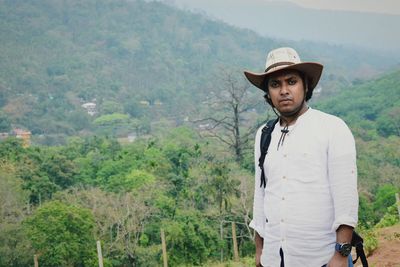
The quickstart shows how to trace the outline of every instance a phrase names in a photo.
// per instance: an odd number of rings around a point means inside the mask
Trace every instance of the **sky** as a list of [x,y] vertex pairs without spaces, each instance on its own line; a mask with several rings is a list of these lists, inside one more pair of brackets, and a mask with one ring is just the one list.
[[400,15],[400,0],[287,0],[297,4],[304,7],[311,8],[321,9],[344,10],[350,11],[371,12],[376,13],[395,14]]
[[206,14],[211,18],[221,20],[231,25],[252,30],[263,36],[296,41],[302,40],[322,42],[332,44],[357,46],[384,52],[400,52],[400,0],[161,0],[182,8]]
[[[234,1],[235,4],[242,3],[244,7],[247,3],[257,2],[291,2],[306,8],[334,10],[354,11],[365,12],[379,13],[400,15],[400,0],[227,0],[223,2],[227,6]],[[188,7],[199,6],[210,4],[212,5],[213,0],[166,0],[166,1],[178,3],[181,5],[188,6]]]

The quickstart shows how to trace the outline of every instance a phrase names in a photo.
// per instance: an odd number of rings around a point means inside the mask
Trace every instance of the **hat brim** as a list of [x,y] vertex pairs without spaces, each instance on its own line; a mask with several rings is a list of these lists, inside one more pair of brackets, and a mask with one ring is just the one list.
[[248,71],[243,71],[248,80],[255,86],[259,88],[264,91],[266,89],[263,84],[266,78],[271,75],[279,71],[286,70],[296,70],[306,75],[309,82],[308,87],[309,90],[313,90],[319,82],[323,69],[323,65],[318,63],[312,62],[304,62],[296,64],[282,66],[271,69],[267,72],[261,73],[256,73]]

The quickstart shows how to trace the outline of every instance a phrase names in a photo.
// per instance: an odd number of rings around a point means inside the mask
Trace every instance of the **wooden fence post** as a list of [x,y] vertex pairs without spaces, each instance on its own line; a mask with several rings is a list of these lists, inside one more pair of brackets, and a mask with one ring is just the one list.
[[223,221],[221,221],[220,224],[220,233],[221,245],[220,258],[220,262],[222,263],[224,259],[223,250],[224,250],[223,243],[224,239],[223,238]]
[[400,202],[399,193],[396,193],[396,200],[398,212],[399,218],[400,216]]
[[234,261],[238,262],[239,260],[239,256],[237,240],[236,230],[236,226],[235,222],[232,222],[232,235],[233,243],[234,257]]
[[100,241],[97,241],[97,251],[98,257],[99,267],[103,267],[103,261],[102,252],[101,245]]
[[38,258],[38,257],[35,253],[34,255],[34,267],[39,267]]
[[163,257],[163,261],[164,267],[168,267],[167,256],[166,243],[164,230],[162,228],[161,231],[161,235],[162,247]]

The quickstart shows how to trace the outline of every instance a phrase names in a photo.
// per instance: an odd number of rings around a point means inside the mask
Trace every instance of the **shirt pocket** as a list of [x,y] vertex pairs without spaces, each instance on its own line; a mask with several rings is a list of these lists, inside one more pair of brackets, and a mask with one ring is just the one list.
[[313,151],[305,149],[301,151],[294,151],[289,154],[290,162],[289,160],[291,178],[295,181],[302,183],[313,183],[317,181],[321,180],[321,178],[326,176],[326,156],[318,151]]

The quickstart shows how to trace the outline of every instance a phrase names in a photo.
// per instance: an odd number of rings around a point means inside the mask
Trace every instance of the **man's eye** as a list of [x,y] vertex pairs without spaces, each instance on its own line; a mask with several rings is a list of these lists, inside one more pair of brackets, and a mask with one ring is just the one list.
[[278,83],[276,82],[270,82],[270,85],[269,86],[273,88],[274,88],[278,87]]
[[289,85],[293,85],[296,84],[297,80],[293,79],[290,79],[288,82]]

